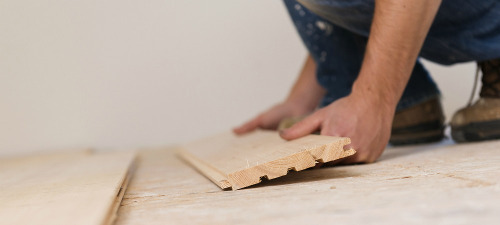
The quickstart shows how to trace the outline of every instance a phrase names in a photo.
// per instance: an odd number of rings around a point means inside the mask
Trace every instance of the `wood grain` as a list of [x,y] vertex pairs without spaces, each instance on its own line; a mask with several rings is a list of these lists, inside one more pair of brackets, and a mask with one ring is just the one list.
[[276,131],[270,131],[258,130],[245,135],[238,136],[230,132],[228,132],[187,144],[178,152],[179,156],[188,162],[220,187],[223,189],[231,188],[234,190],[250,186],[259,183],[263,179],[271,180],[286,175],[290,170],[299,171],[316,166],[317,162],[328,162],[355,154],[353,149],[344,150],[344,146],[350,143],[350,138],[310,135],[295,140],[289,141],[283,140]]
[[197,224],[284,224],[288,225],[301,224],[457,224],[498,224],[500,218],[500,141],[456,145],[449,141],[437,144],[392,148],[387,149],[380,160],[372,164],[345,166],[307,170],[258,184],[258,188],[247,188],[237,191],[223,191],[191,167],[174,156],[175,148],[154,149],[139,152],[137,170],[126,192],[118,213],[116,225],[126,225],[145,224],[153,225],[184,224],[190,225]]
[[133,161],[135,154],[130,152],[118,153],[93,153],[89,151],[84,151],[73,153],[62,153],[4,159],[0,159],[0,224],[4,225],[21,224],[25,225],[36,224],[65,225],[70,224],[75,225],[103,225],[113,223],[117,209],[121,202],[130,174],[129,169]]

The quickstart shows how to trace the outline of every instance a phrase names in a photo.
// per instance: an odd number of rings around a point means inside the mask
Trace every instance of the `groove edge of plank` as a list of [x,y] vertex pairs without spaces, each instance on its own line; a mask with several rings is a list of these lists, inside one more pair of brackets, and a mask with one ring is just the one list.
[[355,150],[351,148],[347,150],[342,149],[345,145],[350,144],[350,138],[342,138],[340,143],[334,143],[326,145],[322,145],[314,149],[310,149],[279,159],[275,160],[229,174],[228,175],[228,181],[231,185],[233,190],[239,189],[260,183],[263,178],[270,180],[287,175],[289,171],[301,171],[315,166],[319,162],[323,163],[346,157],[355,154]]
[[126,173],[120,187],[117,191],[115,200],[114,200],[109,208],[107,215],[102,224],[103,225],[112,225],[114,224],[117,217],[117,214],[126,191],[133,176],[137,166],[137,159],[134,152],[134,156],[132,160],[129,165],[129,168]]
[[[287,175],[289,170],[298,171],[313,167],[319,162],[322,163],[333,161],[342,158],[350,156],[357,152],[353,149],[344,149],[345,146],[351,143],[350,139],[345,137],[336,137],[330,143],[311,146],[293,154],[256,165],[252,166],[248,165],[246,168],[230,173],[226,174],[221,171],[215,166],[201,159],[189,152],[189,149],[179,147],[176,153],[182,159],[188,163],[222,189],[230,189],[235,190],[258,184],[264,179],[270,180],[279,177]],[[320,137],[315,135],[310,135],[309,138]],[[292,141],[284,143],[294,143]]]
[[227,179],[227,178],[224,174],[208,164],[200,160],[196,157],[190,153],[183,149],[179,147],[176,152],[177,157],[178,156],[189,164],[205,176],[222,189],[226,189],[231,188],[232,185],[230,183]]

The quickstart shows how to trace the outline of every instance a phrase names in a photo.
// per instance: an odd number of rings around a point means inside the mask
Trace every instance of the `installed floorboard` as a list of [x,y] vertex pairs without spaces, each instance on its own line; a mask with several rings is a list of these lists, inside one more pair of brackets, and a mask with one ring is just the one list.
[[0,159],[0,224],[10,225],[17,224],[28,225],[32,224],[43,225],[103,225],[112,224],[116,216],[116,212],[123,196],[130,175],[129,170],[135,157],[135,153],[93,153],[88,151],[52,154],[4,159]]
[[223,191],[191,167],[174,156],[175,148],[142,151],[139,155],[137,169],[125,195],[118,213],[117,225],[146,224],[344,224],[500,224],[500,141],[456,145],[448,141],[437,144],[387,149],[380,160],[373,164],[345,166],[307,170],[261,183],[254,187],[233,191]]
[[328,162],[349,156],[356,152],[352,149],[344,150],[344,146],[350,143],[350,139],[346,138],[314,135],[310,135],[291,141],[286,141],[281,138],[276,131],[258,130],[245,135],[238,136],[229,131],[225,133],[186,144],[179,151],[179,155],[220,187],[223,189],[230,188],[234,190],[250,186],[259,183],[263,179],[271,180],[285,175],[290,171],[299,171],[316,166],[317,162]]

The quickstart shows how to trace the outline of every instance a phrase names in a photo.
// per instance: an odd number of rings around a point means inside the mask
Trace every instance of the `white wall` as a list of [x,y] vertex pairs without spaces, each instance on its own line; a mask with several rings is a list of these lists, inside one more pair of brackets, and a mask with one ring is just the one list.
[[[256,0],[233,1],[229,0],[208,1],[192,0],[109,1],[85,0],[74,1],[54,0],[0,0],[0,156],[37,151],[71,149],[93,147],[102,149],[131,148],[168,145],[183,142],[228,129],[285,97],[300,67],[306,53],[280,1]],[[445,104],[448,115],[467,100],[475,67],[469,64],[449,69],[430,65],[445,93]]]

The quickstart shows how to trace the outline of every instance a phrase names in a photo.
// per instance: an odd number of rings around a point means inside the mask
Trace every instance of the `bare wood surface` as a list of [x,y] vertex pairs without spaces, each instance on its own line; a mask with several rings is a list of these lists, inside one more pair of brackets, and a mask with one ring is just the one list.
[[276,131],[257,130],[248,134],[238,136],[229,131],[225,133],[210,137],[184,145],[178,152],[179,155],[220,187],[223,189],[230,188],[234,190],[250,186],[259,183],[264,178],[269,180],[286,175],[290,171],[299,171],[316,166],[317,162],[328,162],[349,156],[356,152],[352,149],[344,150],[344,146],[350,143],[350,138],[322,136],[318,135],[310,135],[291,141],[286,141],[281,138]]
[[380,160],[373,164],[345,166],[307,170],[258,184],[256,188],[252,187],[236,191],[223,191],[192,168],[174,156],[174,148],[142,151],[139,156],[137,170],[130,184],[118,213],[116,225],[148,224],[337,224],[500,224],[500,141],[455,145],[448,141],[437,144],[387,149]]
[[82,152],[62,153],[0,159],[0,224],[11,225],[16,224],[31,225],[29,224],[46,225],[101,225],[110,224],[114,222],[116,212],[123,196],[128,181],[129,167],[132,163],[135,154],[130,152],[116,153],[94,153],[90,151],[80,151]]

